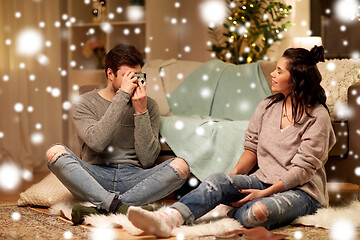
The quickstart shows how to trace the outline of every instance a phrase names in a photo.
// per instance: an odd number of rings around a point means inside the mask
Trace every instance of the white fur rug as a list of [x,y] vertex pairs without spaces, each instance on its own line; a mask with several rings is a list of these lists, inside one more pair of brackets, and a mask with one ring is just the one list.
[[339,207],[334,207],[322,208],[317,211],[316,214],[304,216],[294,220],[293,224],[300,224],[310,226],[314,226],[323,228],[328,229],[332,229],[337,223],[342,222],[347,222],[355,228],[360,227],[360,218],[358,214],[360,214],[360,201],[354,201],[345,206]]
[[[224,213],[230,207],[223,205],[219,205],[219,206],[195,221],[194,225],[190,226],[182,226],[173,230],[171,234],[173,236],[193,236],[196,232],[195,236],[223,236],[235,231],[242,229],[242,225],[234,219],[226,217]],[[111,214],[107,215],[90,215],[85,218],[84,224],[88,224],[100,228],[120,227],[133,235],[140,235],[144,232],[137,228],[128,220],[126,215],[122,214]],[[61,202],[51,206],[50,210],[51,214],[65,217],[71,220],[71,213],[72,203]],[[158,210],[167,206],[159,205],[154,205],[154,208]],[[80,203],[84,205],[92,206],[91,203]]]
[[[228,233],[242,228],[241,224],[237,221],[233,219],[225,217],[222,213],[224,209],[224,205],[219,205],[219,206],[201,218],[195,221],[194,225],[190,226],[182,226],[173,230],[171,234],[173,236],[194,236],[194,232],[198,236],[207,236],[211,235],[216,236],[222,236]],[[360,213],[360,201],[355,201],[344,207],[325,208],[319,209],[316,214],[302,217],[295,220],[292,224],[299,224],[319,227],[327,229],[331,229],[338,221],[345,221],[351,223],[354,228],[360,227],[360,219],[356,213]],[[108,215],[91,215],[85,218],[85,224],[89,224],[96,227],[106,228],[113,227],[121,227],[129,233],[133,235],[140,235],[144,232],[132,225],[125,215],[121,214],[112,214]],[[62,215],[71,220],[71,211],[72,203],[58,203],[51,207],[51,213],[55,215]],[[156,208],[160,208],[163,206],[155,205]]]

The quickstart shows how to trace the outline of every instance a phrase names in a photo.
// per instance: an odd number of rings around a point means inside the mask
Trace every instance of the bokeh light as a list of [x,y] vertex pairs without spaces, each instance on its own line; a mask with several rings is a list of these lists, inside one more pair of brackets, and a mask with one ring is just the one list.
[[50,61],[49,62],[49,58],[45,55],[43,54],[39,54],[37,57],[37,61],[42,65],[44,66],[48,65]]
[[27,181],[31,181],[33,179],[33,175],[32,172],[26,169],[25,168],[22,172],[22,178],[26,180]]
[[131,21],[138,21],[143,20],[144,16],[144,8],[142,6],[138,6],[134,5],[133,6],[129,6],[127,9],[127,18]]
[[203,88],[202,90],[201,88],[200,95],[202,98],[209,98],[211,95],[212,91],[208,88]]
[[196,130],[196,134],[200,136],[203,136],[205,132],[204,128],[202,127],[197,127]]
[[110,227],[106,226],[100,226],[91,229],[91,239],[94,240],[114,240],[116,239],[114,229]]
[[32,133],[30,137],[30,140],[33,145],[39,145],[43,143],[44,141],[44,137],[42,133],[40,132],[34,132],[36,133]]
[[224,1],[218,0],[209,0],[204,2],[199,6],[201,16],[204,22],[213,25],[221,24],[225,19],[226,13],[226,5],[225,7]]
[[123,8],[121,7],[117,7],[116,10],[117,13],[119,14],[123,12]]
[[61,93],[61,92],[59,88],[53,88],[51,92],[51,95],[56,98],[57,97],[59,97]]
[[199,182],[197,178],[193,177],[192,177],[188,180],[188,184],[192,187],[195,187],[199,185]]
[[327,70],[332,71],[334,71],[336,68],[336,64],[332,62],[330,62],[326,64],[326,66]]
[[17,40],[17,50],[18,54],[23,55],[31,56],[36,54],[40,52],[42,50],[43,44],[43,38],[40,32],[36,30],[32,29],[26,29],[19,33]]
[[185,240],[185,235],[182,233],[177,233],[176,236],[176,240]]
[[65,111],[67,111],[71,109],[71,105],[70,101],[65,101],[62,106]]
[[14,110],[17,112],[22,112],[24,108],[24,107],[22,103],[16,103],[14,106]]
[[297,239],[302,239],[303,235],[301,231],[295,231],[294,234],[294,238]]
[[72,232],[70,232],[69,230],[65,232],[64,233],[63,235],[65,239],[71,239],[73,236]]
[[349,22],[354,21],[357,16],[359,10],[357,1],[355,0],[337,0],[334,6],[335,12],[335,14],[338,20],[344,22]]
[[19,221],[21,218],[21,214],[18,212],[13,212],[12,215],[11,214],[13,220],[15,221]]
[[175,128],[178,130],[182,130],[184,127],[184,122],[179,120],[175,122]]
[[9,191],[16,189],[20,184],[21,182],[21,172],[18,166],[13,163],[4,163],[0,165],[0,187],[2,190]]
[[351,221],[350,221],[346,219],[340,219],[336,221],[335,221],[333,225],[331,227],[330,236],[332,240],[353,240],[355,236],[355,230],[354,226]]
[[113,29],[112,25],[108,22],[102,22],[100,26],[100,27],[102,30],[103,31],[106,33],[110,33],[114,30]]

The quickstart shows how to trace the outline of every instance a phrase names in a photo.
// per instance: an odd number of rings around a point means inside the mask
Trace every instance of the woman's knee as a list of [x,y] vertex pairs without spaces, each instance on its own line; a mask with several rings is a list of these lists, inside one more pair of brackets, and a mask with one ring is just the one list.
[[170,162],[170,166],[176,170],[181,178],[184,179],[186,179],[189,175],[190,171],[189,167],[187,163],[184,159],[180,158],[176,158]]
[[239,209],[235,215],[235,218],[245,227],[251,227],[262,226],[267,227],[266,221],[267,222],[268,221],[269,213],[267,208],[265,204],[260,201],[258,201],[254,203],[254,204],[244,211],[242,211]]
[[47,150],[46,155],[46,160],[50,163],[55,161],[60,155],[65,154],[69,154],[65,147],[64,146],[60,144],[56,144]]

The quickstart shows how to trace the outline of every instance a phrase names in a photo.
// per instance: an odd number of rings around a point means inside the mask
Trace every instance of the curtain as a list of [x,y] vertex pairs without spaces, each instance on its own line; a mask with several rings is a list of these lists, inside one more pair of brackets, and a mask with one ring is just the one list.
[[[46,170],[45,152],[52,144],[63,141],[63,112],[62,108],[64,83],[66,79],[66,65],[62,67],[63,52],[67,50],[62,48],[61,41],[62,31],[65,22],[61,18],[59,9],[61,0],[0,0],[1,6],[0,24],[1,28],[0,35],[0,166],[10,162],[16,165],[21,169],[32,172]],[[24,34],[30,29],[36,33]],[[56,26],[56,22],[60,23],[60,27]],[[35,37],[40,35],[40,41]]]

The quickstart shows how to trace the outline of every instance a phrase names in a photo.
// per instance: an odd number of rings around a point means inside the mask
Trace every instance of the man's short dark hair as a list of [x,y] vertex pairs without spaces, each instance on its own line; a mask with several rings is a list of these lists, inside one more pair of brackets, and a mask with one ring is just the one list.
[[136,67],[134,66],[140,65],[142,68],[144,64],[143,57],[143,56],[134,46],[130,45],[122,44],[118,44],[108,52],[105,58],[105,69],[106,77],[108,77],[107,74],[107,69],[110,68],[113,72],[116,77],[117,73],[117,72],[119,68],[123,65],[127,65],[131,67]]

